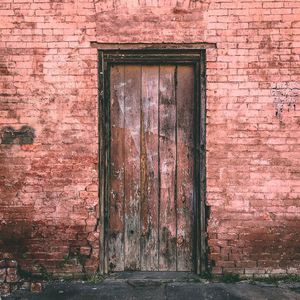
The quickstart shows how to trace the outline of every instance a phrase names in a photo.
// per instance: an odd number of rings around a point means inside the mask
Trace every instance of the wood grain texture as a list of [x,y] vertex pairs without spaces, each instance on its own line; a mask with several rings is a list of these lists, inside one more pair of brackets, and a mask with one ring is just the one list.
[[140,270],[140,115],[141,109],[140,105],[141,89],[141,66],[135,65],[125,65],[125,88],[124,92],[125,100],[125,159],[125,225],[124,229],[125,243],[125,270]]
[[153,271],[158,270],[158,200],[159,196],[158,175],[158,90],[159,70],[159,66],[142,66],[142,95],[141,118],[141,270]]
[[109,221],[108,254],[108,263],[110,271],[120,271],[124,270],[124,238],[123,234],[124,226],[124,124],[125,120],[124,115],[124,66],[115,65],[111,69],[110,77],[111,95],[110,100],[111,98],[111,189],[109,205]]
[[192,66],[175,64],[162,66],[138,65],[114,65],[111,69],[110,83],[111,115],[111,177],[109,211],[108,262],[111,271],[135,270],[150,271],[191,271],[193,267],[192,248],[194,239],[192,235],[194,190],[194,148],[195,140],[194,131],[195,127],[194,112],[194,70]]
[[160,241],[159,258],[159,270],[164,271],[176,271],[176,205],[175,200],[176,168],[176,110],[175,87],[175,66],[160,66],[159,99],[159,125],[160,129],[159,136],[160,178],[160,216],[159,237]]
[[177,66],[177,88],[176,92],[177,104],[177,271],[192,271],[192,223],[193,179],[193,155],[194,151],[193,130],[193,114],[194,92],[194,72],[192,66]]

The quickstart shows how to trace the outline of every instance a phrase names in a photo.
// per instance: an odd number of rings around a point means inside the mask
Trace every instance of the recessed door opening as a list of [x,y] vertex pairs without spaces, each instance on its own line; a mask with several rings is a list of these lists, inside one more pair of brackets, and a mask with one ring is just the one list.
[[102,272],[131,271],[191,271],[199,273],[205,268],[205,235],[204,205],[205,197],[203,184],[205,177],[204,131],[203,112],[205,72],[204,65],[204,51],[192,51],[192,53],[149,53],[112,51],[107,53],[100,51],[101,72],[100,85],[103,89],[100,98],[100,203],[101,207],[100,216],[103,223],[102,239],[100,243]]

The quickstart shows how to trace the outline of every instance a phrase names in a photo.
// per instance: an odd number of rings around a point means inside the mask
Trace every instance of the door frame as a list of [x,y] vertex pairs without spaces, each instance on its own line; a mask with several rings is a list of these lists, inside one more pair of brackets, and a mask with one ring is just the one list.
[[100,234],[99,249],[100,253],[99,272],[104,274],[109,272],[108,259],[108,249],[107,244],[109,213],[108,209],[110,185],[110,89],[109,85],[110,69],[110,64],[168,64],[172,63],[177,64],[190,64],[194,66],[195,74],[195,91],[194,110],[195,122],[199,125],[194,127],[195,151],[194,162],[195,170],[194,174],[193,225],[193,245],[192,247],[194,272],[200,274],[206,271],[208,266],[207,257],[207,235],[206,231],[207,225],[206,188],[206,52],[205,48],[212,48],[214,44],[195,43],[197,44],[181,44],[180,48],[178,44],[123,44],[106,44],[92,43],[92,46],[98,48],[98,115],[99,145],[98,169],[99,171],[99,226]]

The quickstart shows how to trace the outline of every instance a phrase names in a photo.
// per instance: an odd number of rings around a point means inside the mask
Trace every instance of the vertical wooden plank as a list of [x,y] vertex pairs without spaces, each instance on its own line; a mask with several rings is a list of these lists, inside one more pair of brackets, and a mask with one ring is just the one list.
[[124,230],[125,242],[124,240],[125,248],[125,270],[140,270],[140,120],[141,108],[140,104],[141,100],[141,66],[133,65],[125,65],[125,89],[124,93],[125,99],[125,158],[125,213],[125,226]]
[[192,221],[193,211],[192,207],[193,195],[193,166],[194,162],[193,155],[194,150],[193,131],[193,127],[194,123],[193,119],[194,91],[194,75],[193,66],[177,66],[177,89],[176,93],[177,105],[177,271],[192,271]]
[[142,66],[142,95],[141,118],[141,198],[141,270],[146,271],[158,271],[158,184],[158,88],[159,66]]
[[124,270],[124,251],[123,247],[124,243],[124,238],[123,234],[124,226],[124,150],[124,66],[120,65],[111,66],[110,75],[110,88],[111,112],[110,110],[111,120],[111,179],[110,177],[111,185],[109,207],[109,232],[107,244],[108,244],[108,264],[110,271],[120,271]]
[[159,220],[160,218],[159,233],[160,246],[159,253],[159,269],[162,271],[176,271],[176,205],[175,201],[176,165],[176,110],[175,87],[175,66],[160,66],[159,97],[159,150],[160,172],[160,205]]

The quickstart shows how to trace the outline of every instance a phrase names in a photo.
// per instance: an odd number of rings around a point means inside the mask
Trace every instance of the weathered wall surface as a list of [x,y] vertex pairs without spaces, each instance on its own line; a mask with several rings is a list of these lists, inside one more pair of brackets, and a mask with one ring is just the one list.
[[99,262],[99,229],[97,225],[98,200],[97,157],[98,153],[97,78],[97,51],[90,47],[90,41],[107,42],[209,42],[217,44],[217,49],[207,50],[207,202],[211,209],[208,229],[209,259],[213,272],[237,272],[242,274],[279,273],[300,273],[300,112],[299,108],[300,78],[300,1],[262,1],[208,0],[199,1],[119,0],[2,0],[0,4],[0,128],[3,139],[3,128],[10,126],[17,130],[26,125],[34,129],[34,142],[30,145],[22,145],[21,138],[14,139],[12,144],[0,144],[0,255],[10,254],[20,262],[22,268],[36,272],[76,273],[96,270]]
[[1,200],[1,214],[0,249],[1,254],[7,252],[20,262],[22,268],[36,272],[45,272],[72,273],[81,272],[83,264],[86,271],[96,270],[99,256],[97,218],[98,187],[97,162],[98,145],[97,130],[97,53],[95,49],[91,49],[89,41],[95,38],[95,17],[94,3],[87,1],[4,1],[0,3],[1,48],[0,52],[1,92],[1,129],[5,126],[12,126],[16,130],[25,125],[32,127],[36,136],[32,145],[18,145],[18,139],[14,140],[15,145],[1,145],[1,172],[0,176]]

